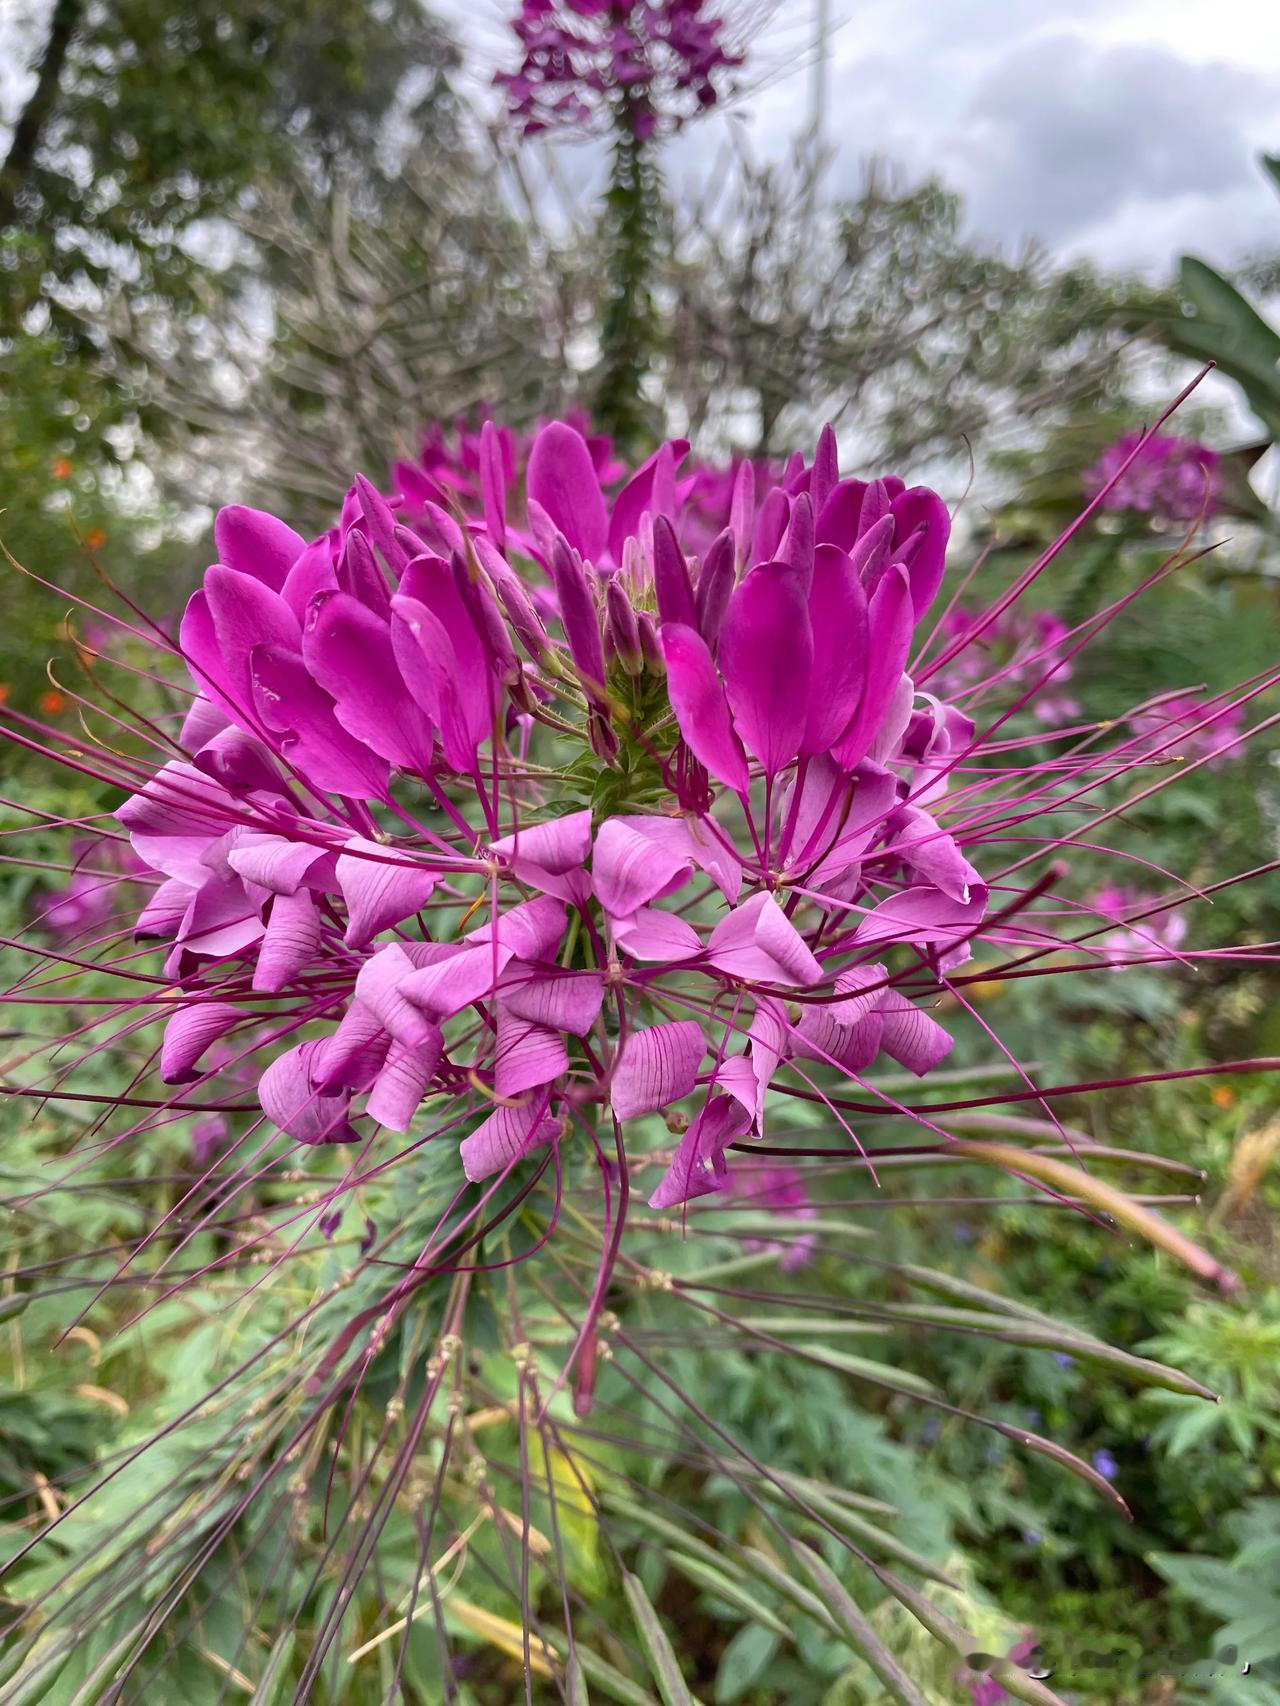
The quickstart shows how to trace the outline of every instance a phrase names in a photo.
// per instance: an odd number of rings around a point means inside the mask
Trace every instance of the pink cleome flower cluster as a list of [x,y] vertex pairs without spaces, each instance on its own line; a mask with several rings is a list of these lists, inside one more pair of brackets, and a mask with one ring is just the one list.
[[497,72],[494,81],[505,93],[509,115],[525,137],[547,132],[594,132],[621,121],[640,140],[677,127],[688,117],[716,104],[723,81],[743,61],[726,46],[723,20],[710,12],[704,0],[524,0],[511,25],[524,54],[518,70]]
[[[930,1105],[904,1106],[875,1075],[883,1061],[926,1077],[953,1047],[939,1002],[991,1035],[965,991],[1116,930],[1115,906],[1055,904],[1059,852],[1112,816],[1115,779],[1153,767],[1163,787],[1167,751],[1239,720],[1248,697],[1115,722],[1109,747],[1093,727],[1048,760],[999,713],[983,728],[949,695],[962,680],[976,711],[1013,666],[1021,701],[1055,688],[1083,640],[1033,619],[1032,650],[992,661],[987,642],[1048,555],[985,614],[935,616],[951,521],[939,495],[896,479],[842,479],[832,432],[774,474],[740,462],[728,487],[725,525],[707,542],[707,485],[682,440],[666,443],[620,483],[611,448],[577,423],[549,421],[525,444],[487,421],[464,453],[443,448],[434,478],[398,508],[358,477],[332,529],[308,542],[275,517],[234,505],[216,518],[217,561],[187,605],[175,647],[195,684],[178,743],[157,728],[158,768],[123,766],[133,791],[117,812],[144,884],[137,939],[167,945],[163,969],[136,999],[166,1021],[158,1065],[178,1105],[214,1116],[201,1153],[224,1151],[224,1103],[186,1100],[226,1081],[252,1084],[262,1116],[239,1141],[379,1144],[384,1132],[457,1145],[466,1179],[501,1183],[531,1153],[557,1168],[576,1150],[628,1188],[632,1168],[662,1168],[648,1199],[660,1211],[730,1188],[730,1155],[755,1151],[736,1193],[803,1208],[804,1182],[768,1160],[796,1153],[769,1141],[789,1097],[822,1104],[852,1152],[862,1145],[849,1116],[903,1113],[941,1137]],[[1142,959],[1187,955],[1169,915],[1188,895],[1141,896]],[[1087,963],[1116,958],[1114,939],[1086,948]],[[1081,824],[1065,834],[1053,814],[1066,804]],[[1218,761],[1216,741],[1180,767]]]
[[1177,435],[1159,432],[1152,434],[1130,434],[1107,448],[1084,476],[1085,491],[1092,496],[1110,485],[1102,499],[1103,509],[1147,513],[1160,520],[1186,523],[1215,510],[1219,484],[1219,454],[1204,444]]
[[989,622],[980,611],[957,604],[948,610],[942,628],[946,636],[966,642],[939,682],[940,691],[950,699],[961,700],[980,691],[988,695],[997,691],[1006,698],[1014,691],[1027,694],[1031,714],[1045,726],[1057,726],[1081,715],[1080,701],[1061,689],[1074,675],[1068,644],[1072,636],[1066,623],[1052,611],[1008,609]]

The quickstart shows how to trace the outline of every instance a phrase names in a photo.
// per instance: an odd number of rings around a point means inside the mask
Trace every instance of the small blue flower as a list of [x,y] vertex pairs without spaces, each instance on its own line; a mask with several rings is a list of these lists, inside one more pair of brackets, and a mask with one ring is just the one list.
[[1096,1470],[1108,1480],[1114,1479],[1118,1472],[1119,1466],[1113,1454],[1104,1448],[1094,1451],[1092,1458],[1092,1463]]

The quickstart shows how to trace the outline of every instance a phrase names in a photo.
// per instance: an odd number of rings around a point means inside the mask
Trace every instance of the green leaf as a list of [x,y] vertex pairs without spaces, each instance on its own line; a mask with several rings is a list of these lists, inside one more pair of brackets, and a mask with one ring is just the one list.
[[723,1652],[716,1676],[715,1699],[719,1706],[729,1706],[761,1678],[777,1651],[779,1639],[775,1633],[760,1624],[745,1624],[732,1638]]
[[[983,1652],[981,1646],[970,1633],[943,1613],[926,1598],[887,1570],[873,1564],[871,1568],[882,1584],[937,1639],[950,1647],[966,1662]],[[1001,1685],[1009,1694],[1031,1706],[1065,1706],[1061,1698],[1008,1658],[999,1658],[983,1666],[983,1672]]]
[[928,1706],[925,1696],[879,1639],[871,1625],[822,1558],[803,1542],[791,1541],[792,1549],[828,1602],[851,1647],[866,1662],[900,1706]]
[[656,1613],[639,1579],[628,1572],[623,1572],[623,1586],[634,1621],[649,1660],[654,1678],[665,1706],[699,1706],[684,1681],[675,1653]]
[[747,1616],[755,1619],[781,1638],[790,1635],[787,1626],[775,1614],[760,1604],[758,1597],[723,1571],[678,1550],[672,1550],[668,1556],[669,1563],[710,1594],[723,1600]]

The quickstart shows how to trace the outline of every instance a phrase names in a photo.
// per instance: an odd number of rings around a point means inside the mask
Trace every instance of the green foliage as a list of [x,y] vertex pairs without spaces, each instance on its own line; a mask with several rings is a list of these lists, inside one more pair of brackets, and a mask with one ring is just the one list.
[[[1150,326],[1171,350],[1198,362],[1214,361],[1223,374],[1238,384],[1247,403],[1273,440],[1280,436],[1280,332],[1264,318],[1240,290],[1207,262],[1192,256],[1182,256],[1179,269],[1180,303],[1173,309],[1152,315],[1147,304],[1133,315],[1138,322]],[[1280,157],[1262,156],[1261,164],[1280,189]]]

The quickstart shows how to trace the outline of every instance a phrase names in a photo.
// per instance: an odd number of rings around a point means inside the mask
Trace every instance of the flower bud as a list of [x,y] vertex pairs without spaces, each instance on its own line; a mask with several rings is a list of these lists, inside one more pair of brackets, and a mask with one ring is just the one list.
[[735,557],[733,534],[726,528],[710,546],[704,559],[696,593],[697,629],[714,655],[721,624],[735,583]]
[[644,659],[636,614],[620,581],[615,577],[610,579],[606,587],[606,634],[613,650],[626,673],[636,678],[644,671]]

